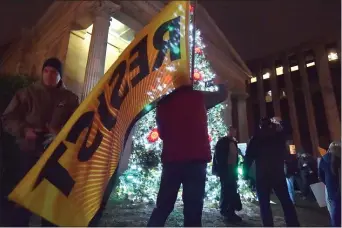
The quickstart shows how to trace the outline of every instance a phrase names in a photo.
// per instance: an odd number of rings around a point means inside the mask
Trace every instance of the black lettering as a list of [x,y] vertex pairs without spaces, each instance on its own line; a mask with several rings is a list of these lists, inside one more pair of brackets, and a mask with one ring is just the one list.
[[130,63],[130,67],[129,70],[132,71],[137,67],[139,67],[139,73],[133,77],[131,81],[132,85],[132,87],[134,87],[144,78],[148,75],[149,75],[149,69],[147,51],[147,36],[145,36],[145,37],[141,39],[137,45],[131,50],[130,54],[130,58],[136,54],[137,52],[137,57]]
[[99,129],[97,129],[96,135],[91,145],[92,146],[87,147],[87,141],[91,131],[90,132],[90,127],[87,133],[86,138],[83,143],[78,154],[78,160],[82,162],[85,162],[91,159],[91,158],[100,145],[103,138],[103,134],[101,133]]
[[[155,49],[159,50],[158,54],[153,67],[153,71],[158,70],[162,64],[165,58],[167,51],[170,50],[170,58],[172,62],[181,58],[180,35],[180,17],[177,17],[164,23],[158,28],[154,35],[153,40],[153,44],[155,48]],[[169,40],[165,41],[164,40],[164,36],[166,32],[169,32]]]
[[83,114],[77,121],[69,133],[66,139],[68,141],[74,143],[76,143],[77,139],[84,129],[88,128],[86,136],[84,141],[83,142],[78,154],[78,160],[82,162],[85,162],[89,160],[95,152],[99,146],[102,140],[103,136],[103,135],[98,128],[97,132],[95,137],[91,146],[87,147],[87,143],[91,130],[91,126],[90,126],[93,121],[95,113],[95,112],[91,111]]
[[[126,60],[123,60],[115,69],[112,75],[110,80],[109,81],[109,85],[112,86],[112,82],[113,84],[115,78],[116,78],[117,75],[119,78],[124,76],[126,71]],[[117,83],[116,84],[117,86]],[[121,86],[121,83],[120,84]]]
[[[122,80],[124,79],[126,68],[126,61],[124,61],[117,67],[118,68],[114,71],[114,74],[116,70],[118,72],[114,75],[118,75],[118,79],[117,79],[114,87],[112,91],[110,103],[111,103],[112,107],[119,110],[122,102],[129,90],[128,84],[127,81]],[[124,81],[125,85],[123,93],[121,97],[119,93],[123,81]],[[119,68],[120,66],[120,69],[117,69]]]
[[116,122],[116,119],[110,112],[105,99],[105,92],[102,92],[98,99],[100,103],[98,107],[98,113],[100,117],[100,119],[105,128],[110,131],[114,126]]
[[67,149],[67,148],[62,141],[57,147],[39,174],[38,178],[37,179],[33,188],[34,189],[45,179],[47,180],[58,189],[67,197],[68,197],[75,183],[75,182],[72,178],[68,172],[58,161]]

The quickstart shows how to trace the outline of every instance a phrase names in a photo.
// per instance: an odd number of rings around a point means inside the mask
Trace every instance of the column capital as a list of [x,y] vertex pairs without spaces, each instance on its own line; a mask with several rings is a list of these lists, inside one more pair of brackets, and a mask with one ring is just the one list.
[[115,12],[119,11],[121,8],[121,6],[111,1],[96,1],[92,6],[90,9],[95,18],[100,17],[102,17],[106,19],[108,18],[108,19],[112,16],[114,16]]
[[112,16],[121,9],[121,6],[111,1],[82,1],[82,2],[75,12],[74,19],[70,24],[72,25],[72,30],[82,30],[87,28],[92,24],[94,24],[95,19],[98,18],[102,18],[107,21],[109,22],[110,21],[110,17]]

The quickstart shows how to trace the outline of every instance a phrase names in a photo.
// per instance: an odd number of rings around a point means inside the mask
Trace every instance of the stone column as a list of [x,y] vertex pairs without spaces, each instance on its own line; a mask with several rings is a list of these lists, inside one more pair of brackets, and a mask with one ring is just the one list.
[[272,102],[275,115],[276,116],[281,117],[280,101],[280,97],[279,88],[277,82],[277,77],[276,72],[275,61],[272,61],[271,64],[271,71],[270,80],[272,96]]
[[246,102],[247,97],[248,99],[248,94],[246,93],[238,93],[240,94],[235,94],[235,95],[237,99],[238,124],[239,140],[241,142],[247,142],[249,138],[248,129],[247,109]]
[[57,50],[56,57],[60,59],[61,62],[65,64],[66,57],[68,49],[69,42],[70,38],[71,26],[67,26],[63,31],[63,33],[60,40],[57,45],[60,47]]
[[305,60],[304,57],[303,52],[298,52],[297,54],[298,58],[298,62],[299,66],[300,76],[302,80],[302,87],[304,96],[305,104],[305,108],[307,116],[307,119],[309,127],[310,136],[313,152],[314,157],[319,157],[318,145],[318,137],[315,119],[315,114],[313,108],[312,100],[309,82],[308,80],[308,76],[305,64]]
[[257,91],[259,103],[260,110],[260,118],[265,117],[267,116],[266,107],[265,94],[263,84],[263,72],[261,66],[258,70],[257,79]]
[[337,107],[336,99],[335,97],[334,90],[331,79],[331,75],[329,67],[328,58],[327,52],[326,52],[324,44],[320,44],[314,49],[315,51],[317,69],[319,77],[319,81],[322,95],[323,99],[325,114],[327,118],[327,122],[330,134],[331,141],[341,140],[341,123],[339,117],[339,113]]
[[226,107],[223,114],[224,118],[224,119],[226,126],[228,126],[232,125],[232,103],[231,96],[232,92],[230,91],[228,91],[227,98],[225,102],[226,106]]
[[293,140],[297,150],[301,149],[302,148],[299,129],[295,103],[295,101],[293,89],[293,84],[291,78],[290,67],[288,58],[286,54],[283,54],[282,59],[284,77],[285,77],[286,94],[288,102],[289,112],[292,129],[292,134]]
[[94,10],[94,16],[93,25],[87,63],[86,67],[84,84],[82,96],[83,101],[90,92],[97,83],[104,73],[105,61],[107,45],[108,36],[109,32],[110,20],[112,14],[119,9],[119,6],[109,1],[103,1],[95,3],[98,4]]

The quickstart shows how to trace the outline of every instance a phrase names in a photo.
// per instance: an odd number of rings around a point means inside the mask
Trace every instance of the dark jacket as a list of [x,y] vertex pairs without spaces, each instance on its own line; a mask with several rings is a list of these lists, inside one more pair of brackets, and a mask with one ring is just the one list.
[[297,175],[299,171],[298,166],[297,156],[295,155],[290,154],[285,161],[285,163],[284,168],[286,177],[289,177]]
[[163,148],[161,157],[162,163],[175,162],[190,162],[194,161],[205,162],[210,162],[211,158],[211,153],[207,125],[207,117],[204,96],[201,92],[186,88],[182,89],[179,89],[169,95],[158,103],[156,111],[156,117],[159,135],[163,142]]
[[286,129],[279,131],[274,127],[272,128],[264,128],[259,130],[256,135],[252,137],[246,151],[246,155],[244,159],[245,173],[247,173],[253,161],[255,161],[256,169],[256,179],[263,179],[271,177],[284,177],[284,162],[289,154],[289,153],[286,147]]
[[341,194],[339,187],[339,176],[332,173],[331,166],[332,154],[330,153],[326,153],[322,158],[319,165],[319,176],[322,182],[326,185],[329,199],[335,200],[338,198],[338,194]]
[[[233,143],[237,146],[237,142],[232,139],[226,136],[219,139],[215,147],[215,151],[213,160],[213,164],[212,171],[214,175],[220,176],[223,174],[222,173],[226,172],[228,164],[228,158],[230,150],[230,144]],[[238,161],[238,159],[235,160]]]

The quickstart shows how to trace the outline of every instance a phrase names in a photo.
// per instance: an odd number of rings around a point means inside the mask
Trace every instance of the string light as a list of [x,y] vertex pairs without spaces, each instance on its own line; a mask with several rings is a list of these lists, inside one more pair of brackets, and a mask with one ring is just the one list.
[[[160,159],[162,148],[162,140],[160,140],[155,119],[155,110],[154,109],[142,118],[137,124],[136,130],[133,139],[133,143],[132,152],[128,168],[120,178],[120,181],[115,193],[115,197],[122,199],[128,199],[132,201],[145,202],[155,202],[159,188],[162,167]],[[204,52],[205,48],[200,31],[196,30],[195,42],[196,46],[195,53],[195,72],[200,72],[200,80],[194,80],[194,89],[202,91],[216,91],[219,89],[212,82],[216,76],[207,60]],[[208,120],[208,131],[212,153],[214,153],[214,148],[219,138],[226,136],[227,129],[223,119],[223,111],[227,106],[224,104],[219,104],[209,110],[207,114]],[[207,174],[205,202],[207,205],[217,207],[220,196],[220,185],[219,180],[216,176],[212,175],[212,162],[207,165]],[[240,157],[240,164],[237,170],[239,179],[238,182],[238,190],[241,196],[242,201],[249,201],[255,198],[248,185],[247,181],[243,180],[242,175],[242,166],[241,168],[242,157]],[[192,31],[193,27],[191,23],[190,26],[189,48],[193,47],[193,42]],[[181,200],[181,195],[182,189],[178,195],[178,200]],[[152,109],[152,106],[146,106],[145,109],[148,110]],[[193,13],[193,6],[189,10]],[[165,81],[170,80],[166,76]],[[190,59],[192,53],[190,49]]]

